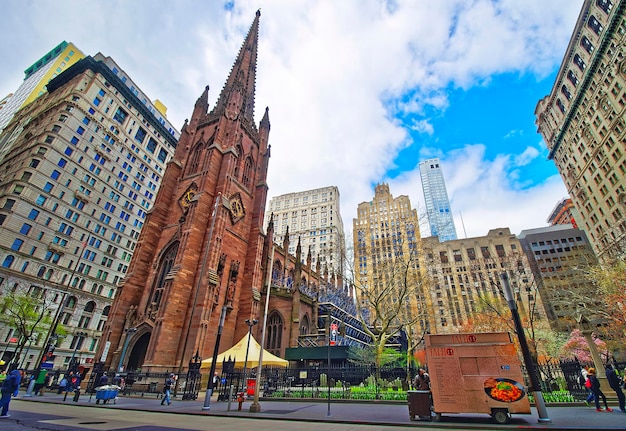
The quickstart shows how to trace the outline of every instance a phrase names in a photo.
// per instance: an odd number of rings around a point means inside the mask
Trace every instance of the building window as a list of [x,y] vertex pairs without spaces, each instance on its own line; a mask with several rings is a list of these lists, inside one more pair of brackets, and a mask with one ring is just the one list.
[[126,111],[119,107],[113,117],[114,120],[121,124],[124,122],[128,114]]
[[24,235],[28,235],[32,227],[32,226],[26,223],[24,223],[20,230],[20,234]]
[[567,87],[568,86],[563,85],[561,88],[561,91],[565,96],[568,100],[571,100],[571,93]]
[[577,78],[571,70],[569,70],[567,74],[567,77],[570,82],[575,86],[579,85],[578,84],[578,80]]
[[556,102],[556,104],[560,111],[564,114],[565,112],[565,107],[561,100],[559,99],[557,99]]
[[578,66],[581,71],[584,71],[586,67],[586,65],[582,58],[581,58],[579,54],[575,54],[574,59],[573,59],[575,64]]
[[282,341],[283,322],[279,313],[275,312],[270,315],[268,320],[267,335],[267,341],[266,345],[268,346],[267,350],[271,353],[278,356],[280,353]]
[[152,154],[154,154],[154,153],[156,149],[157,143],[155,139],[151,137],[149,137],[146,147],[146,150]]
[[603,28],[599,21],[593,15],[589,18],[588,22],[588,26],[598,35],[602,32]]
[[139,142],[142,143],[145,138],[147,134],[147,133],[143,128],[139,127],[135,135],[134,139]]
[[24,242],[24,241],[18,238],[16,238],[13,243],[11,247],[11,249],[15,251],[19,251]]
[[581,40],[581,45],[587,52],[591,54],[593,52],[594,48],[594,47],[590,40],[585,36],[583,36]]
[[606,13],[609,14],[609,13],[613,6],[611,1],[609,0],[597,0],[597,6],[601,9]]

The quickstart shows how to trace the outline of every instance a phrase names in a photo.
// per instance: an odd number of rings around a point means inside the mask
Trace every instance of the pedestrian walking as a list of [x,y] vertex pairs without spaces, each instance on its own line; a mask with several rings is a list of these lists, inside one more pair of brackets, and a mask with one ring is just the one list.
[[616,393],[619,403],[619,407],[622,412],[626,413],[626,398],[620,386],[620,379],[615,370],[611,364],[607,364],[606,369],[606,375],[609,385]]
[[591,389],[591,383],[588,378],[588,366],[586,366],[582,368],[581,373],[581,382],[580,380],[581,385],[585,388],[587,395],[587,399],[586,397],[585,404],[589,407],[590,407],[590,403],[594,401],[594,395],[592,390]]
[[[600,383],[597,377],[595,368],[592,367],[588,369],[588,377],[591,383],[591,389],[594,395],[596,408],[596,411],[601,412],[603,411],[612,412],[612,409],[608,407],[607,400],[605,394],[601,391],[600,387]],[[602,409],[600,405],[600,399],[601,397],[605,406],[605,410]]]
[[176,383],[174,379],[175,375],[174,374],[170,374],[170,376],[166,379],[163,390],[164,394],[164,397],[162,401],[161,400],[161,405],[164,405],[164,403],[171,404],[171,400],[170,397],[172,385]]
[[8,414],[9,406],[12,397],[18,397],[19,389],[21,381],[21,371],[16,369],[10,372],[8,376],[4,381],[0,390],[1,393],[0,404],[1,407],[0,418],[7,418],[11,416]]

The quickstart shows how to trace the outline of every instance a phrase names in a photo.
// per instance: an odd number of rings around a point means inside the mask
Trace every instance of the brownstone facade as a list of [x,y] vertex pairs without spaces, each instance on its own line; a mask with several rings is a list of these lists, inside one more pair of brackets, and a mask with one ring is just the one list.
[[[174,158],[169,162],[154,206],[146,218],[126,278],[117,292],[96,358],[100,359],[106,351],[105,368],[116,368],[121,359],[126,370],[159,371],[186,370],[190,359],[197,353],[205,360],[213,355],[222,307],[227,309],[219,352],[229,349],[247,333],[246,318],[263,321],[269,257],[273,250],[273,263],[271,297],[269,304],[266,348],[275,354],[284,355],[285,347],[297,347],[298,335],[317,332],[317,307],[313,292],[317,292],[319,268],[312,272],[309,255],[307,264],[302,264],[300,246],[295,257],[287,254],[288,247],[273,247],[273,224],[270,220],[267,235],[262,232],[268,187],[266,181],[270,151],[268,140],[270,125],[267,108],[258,128],[253,122],[259,17],[258,11],[215,107],[208,113],[208,86],[196,102],[191,119],[183,127]],[[260,341],[263,327],[259,324],[253,328],[253,334]]]

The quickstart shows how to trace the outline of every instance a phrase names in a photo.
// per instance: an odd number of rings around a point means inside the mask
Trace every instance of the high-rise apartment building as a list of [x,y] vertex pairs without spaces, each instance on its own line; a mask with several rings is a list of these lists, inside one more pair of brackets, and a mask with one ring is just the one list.
[[596,258],[584,232],[566,223],[552,226],[526,230],[522,231],[519,236],[520,243],[529,261],[547,315],[552,328],[564,332],[569,332],[577,327],[577,317],[582,314],[591,320],[597,317],[602,306],[602,301],[595,292],[595,288],[588,279],[581,274],[582,268],[596,263]]
[[270,214],[274,215],[275,242],[281,245],[288,232],[289,238],[289,254],[294,254],[299,240],[303,251],[303,259],[310,251],[312,264],[314,268],[319,259],[322,270],[326,269],[330,273],[343,274],[343,258],[345,251],[345,243],[344,228],[340,210],[340,194],[336,185],[312,190],[290,193],[271,198],[266,213],[266,221],[270,220]]
[[24,71],[25,75],[24,80],[17,90],[10,96],[0,111],[0,134],[7,125],[15,113],[20,109],[30,103],[38,97],[46,93],[46,86],[50,80],[56,77],[73,64],[84,57],[84,54],[73,44],[64,41],[58,45],[39,59]]
[[435,324],[430,330],[434,333],[452,333],[461,332],[471,326],[472,319],[493,301],[500,301],[503,308],[506,308],[501,290],[500,274],[504,271],[508,273],[512,288],[519,295],[518,304],[522,314],[534,313],[536,318],[545,319],[546,315],[541,300],[537,294],[537,289],[530,266],[517,237],[511,233],[509,228],[491,229],[486,236],[440,242],[434,237],[426,238],[422,240],[429,276],[432,281],[430,293],[432,299]]
[[440,241],[456,240],[457,236],[442,169],[438,157],[420,162],[419,165],[422,186],[430,229],[431,235],[439,237]]
[[[356,217],[353,222],[354,260],[354,274],[357,290],[368,291],[367,295],[357,295],[361,308],[372,309],[371,298],[383,295],[382,302],[377,303],[379,310],[369,312],[373,314],[398,311],[399,319],[406,321],[415,321],[414,327],[410,328],[412,334],[421,334],[430,328],[432,323],[431,308],[427,282],[421,273],[424,269],[417,211],[412,209],[409,197],[404,195],[394,198],[387,184],[378,184],[375,189],[375,196],[371,201],[359,203]],[[400,301],[407,301],[399,311],[396,304]],[[385,300],[389,307],[379,307]],[[376,321],[370,321],[371,325],[376,326]],[[410,291],[409,299],[404,296]]]
[[[153,105],[111,58],[99,54],[80,60],[47,83],[47,91],[15,114],[0,137],[0,285],[0,289],[21,285],[35,293],[53,298],[52,314],[60,312],[59,320],[67,332],[67,336],[57,341],[55,367],[66,366],[74,354],[83,363],[93,362],[94,354],[119,283],[124,278],[147,213],[151,210],[167,164],[175,150],[179,134],[155,109]],[[34,340],[23,363],[26,368],[34,367],[44,346],[45,332]],[[0,347],[10,356],[13,350],[6,343],[16,332],[7,325],[0,328]]]
[[595,252],[599,257],[623,241],[626,236],[626,156],[624,132],[626,128],[626,27],[625,13],[626,3],[607,0],[585,0],[566,52],[550,94],[539,101],[535,111],[537,126],[549,150],[549,159],[553,160],[563,179],[573,203],[580,216],[578,227],[586,232]]
[[558,225],[567,225],[571,224],[574,228],[578,227],[575,219],[576,217],[577,211],[572,202],[571,198],[564,198],[560,201],[559,201],[548,217],[547,221],[551,226]]

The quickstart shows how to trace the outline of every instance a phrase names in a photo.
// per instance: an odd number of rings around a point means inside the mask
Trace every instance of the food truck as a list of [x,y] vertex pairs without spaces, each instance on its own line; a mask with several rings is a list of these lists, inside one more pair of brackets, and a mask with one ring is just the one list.
[[432,409],[437,420],[445,413],[487,413],[498,423],[508,423],[511,414],[531,414],[530,405],[525,387],[521,364],[514,344],[508,331],[498,333],[474,333],[427,335],[425,339],[427,367],[431,382]]

